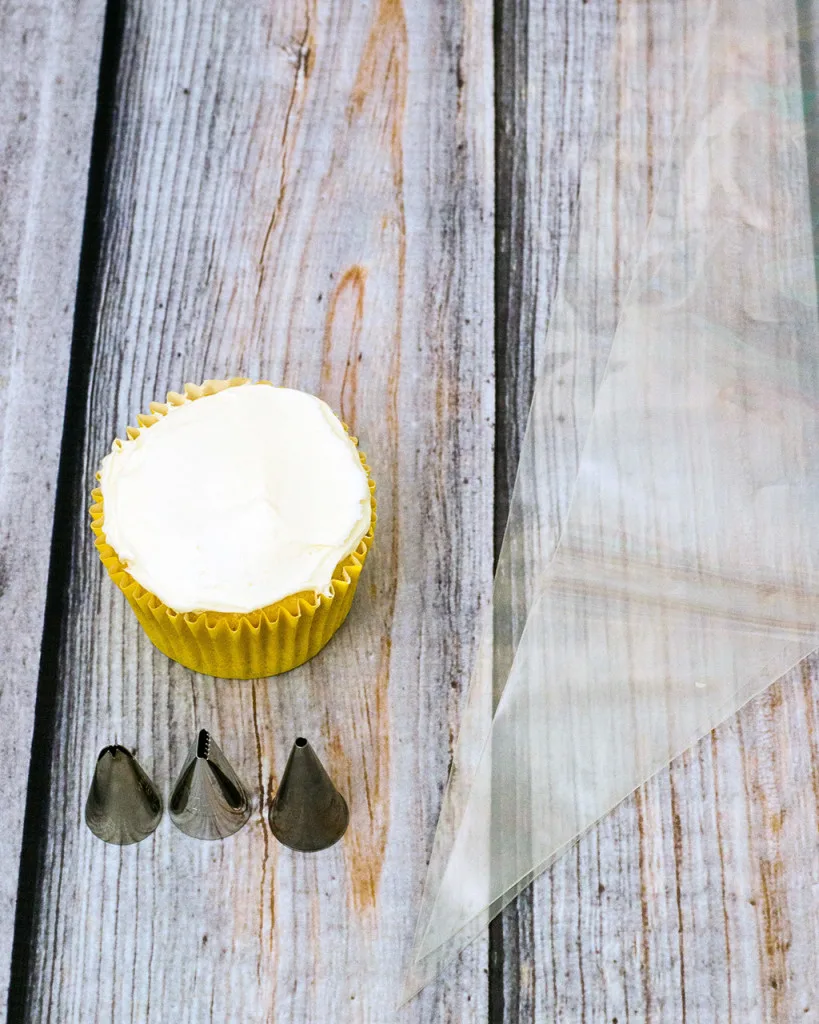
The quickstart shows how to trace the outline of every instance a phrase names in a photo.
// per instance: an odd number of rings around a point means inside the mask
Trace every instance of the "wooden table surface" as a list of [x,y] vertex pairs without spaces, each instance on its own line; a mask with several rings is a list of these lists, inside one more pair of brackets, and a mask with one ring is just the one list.
[[[615,134],[633,155],[627,180],[605,183],[619,204],[622,238],[640,234],[687,79],[667,56],[688,24],[684,0],[639,0],[638,28],[618,34],[616,0],[350,0],[37,0],[10,0],[0,8],[0,324],[0,720],[3,730],[3,827],[0,833],[0,967],[11,979],[2,996],[10,1020],[69,1022],[373,1022],[724,1022],[819,1021],[819,681],[814,660],[803,664],[639,790],[532,886],[437,981],[400,1012],[395,1007],[497,547],[587,147],[610,70],[623,118]],[[87,497],[101,456],[149,402],[188,382],[239,374],[315,391],[339,411],[361,439],[379,486],[379,534],[348,624],[320,658],[285,677],[245,683],[196,677],[154,650],[100,567],[86,522]],[[256,795],[252,823],[226,843],[195,842],[164,821],[149,841],[124,849],[103,846],[82,825],[82,809],[98,748],[116,740],[129,746],[166,793],[198,728],[209,728]],[[264,817],[295,735],[308,735],[351,801],[352,824],[342,845],[308,858],[276,845]]]

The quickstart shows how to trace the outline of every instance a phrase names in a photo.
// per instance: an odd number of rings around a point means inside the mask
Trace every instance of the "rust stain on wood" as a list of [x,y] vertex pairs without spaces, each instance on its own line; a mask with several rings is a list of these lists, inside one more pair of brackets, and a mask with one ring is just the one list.
[[[388,821],[385,803],[387,778],[381,774],[377,749],[374,758],[376,773],[371,779],[368,770],[367,757],[363,757],[364,787],[355,787],[366,795],[366,814],[361,813],[361,808],[351,802],[351,822],[343,847],[350,883],[350,904],[357,913],[362,914],[375,908],[386,840]],[[331,775],[344,793],[349,794],[354,789],[353,768],[340,734],[330,730],[327,742],[328,759]],[[385,752],[389,757],[389,747],[387,742]]]
[[732,1008],[733,1002],[731,966],[732,962],[732,951],[729,922],[729,914],[728,891],[726,885],[726,870],[723,831],[720,809],[720,784],[718,767],[719,753],[717,731],[711,732],[711,757],[712,779],[715,801],[715,819],[717,846],[719,859],[720,889],[722,905],[723,936],[725,948],[726,986],[728,995],[727,1004],[727,1017],[726,1024],[732,1024]]
[[[392,266],[396,275],[392,333],[388,365],[382,425],[387,429],[381,464],[390,476],[378,481],[383,493],[387,489],[393,522],[381,522],[378,578],[372,582],[379,590],[374,607],[384,611],[375,684],[366,682],[354,693],[352,715],[356,751],[346,749],[341,735],[328,723],[328,755],[332,772],[349,787],[355,779],[364,795],[363,809],[351,807],[351,827],[344,847],[350,879],[350,902],[359,915],[375,909],[389,828],[389,789],[390,749],[389,692],[391,648],[390,635],[394,616],[398,570],[398,396],[406,250],[403,186],[403,131],[406,96],[408,41],[403,9],[399,0],[380,0],[366,43],[347,110],[349,132],[364,130],[374,140],[373,157],[376,161],[380,150],[390,168],[392,188],[377,222],[387,252],[393,251],[397,260],[380,264],[379,271]],[[365,330],[365,287],[368,273],[356,263],[344,272],[332,296],[324,338],[322,392],[328,399],[334,393],[346,422],[357,431],[358,369],[362,334]],[[367,350],[373,352],[380,340],[376,335]],[[340,344],[343,357],[335,355]],[[377,331],[380,325],[367,325]]]
[[[771,806],[770,795],[757,778],[753,782],[758,805],[762,811],[765,834],[770,855],[760,858],[759,865],[760,890],[762,898],[758,906],[761,924],[768,989],[768,1006],[772,1020],[784,1019],[787,1012],[786,985],[787,981],[787,951],[790,945],[790,925],[787,907],[787,873],[780,846],[780,838],[784,822],[784,809]],[[777,685],[770,690],[770,701],[765,709],[765,715],[768,719],[783,701]],[[773,725],[769,721],[768,726],[773,730]]]
[[647,842],[644,811],[645,791],[644,787],[636,791],[637,819],[639,838],[639,864],[641,915],[641,934],[640,969],[644,1007],[649,1018],[652,1010],[650,978],[651,965],[649,905],[650,893],[650,872],[646,847]]
[[679,964],[679,976],[681,1015],[681,1023],[685,1024],[686,1019],[686,984],[684,943],[685,925],[682,908],[682,894],[683,890],[682,873],[682,866],[684,853],[683,846],[683,833],[673,767],[669,773],[673,845],[674,854],[675,898],[678,924],[677,937]]
[[789,927],[785,905],[786,873],[784,864],[779,856],[760,861],[761,911],[767,970],[767,979],[770,989],[769,1006],[772,1020],[784,1019],[785,1007],[785,991],[787,979],[787,955]]
[[[331,775],[345,794],[358,794],[358,801],[351,801],[351,825],[343,848],[350,881],[350,904],[360,915],[375,908],[389,829],[390,728],[389,693],[391,647],[390,634],[394,614],[398,568],[398,530],[394,521],[381,524],[380,539],[387,542],[388,557],[382,558],[378,574],[371,584],[376,594],[372,609],[384,612],[378,616],[381,639],[374,683],[367,673],[350,697],[351,733],[354,748],[345,742],[341,732],[328,720],[326,725],[328,762]],[[393,494],[397,493],[396,462],[391,458]],[[345,408],[345,416],[351,424],[355,422],[355,408]],[[396,423],[391,426],[389,413],[387,419],[390,435],[395,436]],[[341,404],[345,405],[342,385]]]
[[799,666],[800,675],[805,702],[806,714],[807,736],[811,752],[811,779],[817,816],[819,818],[819,733],[816,722],[813,678],[814,660],[810,658],[803,661]]
[[400,147],[406,89],[407,47],[407,35],[405,17],[401,0],[381,0],[364,49],[351,97],[348,115],[351,121],[355,115],[360,115],[371,102],[380,103],[381,96],[393,93],[391,99],[401,106],[398,141]]
[[[785,814],[778,804],[776,788],[772,788],[762,773],[757,750],[743,741],[740,750],[744,770],[746,795],[749,805],[759,810],[754,833],[764,837],[765,850],[758,860],[758,890],[761,897],[753,902],[757,920],[759,950],[764,983],[764,998],[767,1018],[773,1020],[784,1019],[788,1008],[786,989],[788,972],[787,967],[787,952],[790,946],[790,924],[787,906],[787,873],[780,845],[780,838]],[[770,735],[775,731],[772,719],[783,700],[778,686],[773,686],[761,704],[761,711],[766,720],[763,727],[765,735]],[[769,756],[775,759],[775,750],[771,748]]]

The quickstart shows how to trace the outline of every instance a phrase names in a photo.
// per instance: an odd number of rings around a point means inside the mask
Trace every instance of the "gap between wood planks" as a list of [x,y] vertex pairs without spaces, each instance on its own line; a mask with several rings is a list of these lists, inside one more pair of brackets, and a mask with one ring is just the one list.
[[[493,551],[495,569],[500,554],[534,382],[534,338],[531,330],[526,341],[523,283],[526,219],[527,151],[528,0],[495,0],[493,24],[495,121],[495,274],[494,278],[495,320],[495,446]],[[488,1004],[489,1024],[502,1024],[506,1019],[505,992],[505,963],[506,957],[504,920],[518,922],[518,907],[526,907],[531,895],[524,891],[506,910],[505,915],[499,913],[489,925]],[[505,680],[493,680],[493,706],[497,708]]]
[[100,299],[98,270],[106,201],[106,169],[114,119],[114,101],[124,19],[122,0],[109,0],[106,6],[79,267],[63,431],[60,454],[43,631],[19,875],[8,1000],[8,1022],[28,1020],[30,968],[34,931],[38,908],[37,896],[47,835],[52,758],[60,667],[60,648],[67,603],[77,496],[82,491],[81,470],[86,406],[93,344]]

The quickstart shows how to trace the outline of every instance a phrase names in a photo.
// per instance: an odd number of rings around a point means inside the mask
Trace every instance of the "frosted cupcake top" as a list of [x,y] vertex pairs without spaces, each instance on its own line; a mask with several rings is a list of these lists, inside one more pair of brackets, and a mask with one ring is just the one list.
[[356,549],[372,523],[369,483],[355,447],[337,417],[323,401],[303,392],[261,384],[247,384],[171,407],[167,414],[132,440],[118,441],[101,466],[105,538],[137,581],[175,611],[250,612],[302,591],[327,593],[336,565]]

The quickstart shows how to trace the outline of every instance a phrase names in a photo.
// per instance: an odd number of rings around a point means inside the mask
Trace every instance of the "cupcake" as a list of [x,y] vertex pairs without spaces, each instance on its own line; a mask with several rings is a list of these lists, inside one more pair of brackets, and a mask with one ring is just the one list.
[[322,649],[346,618],[373,536],[375,520],[374,484],[355,440],[324,402],[304,392],[236,379],[186,386],[184,395],[169,393],[167,404],[152,403],[150,415],[139,417],[139,428],[128,428],[128,440],[116,440],[100,470],[91,515],[99,555],[115,584],[122,590],[150,639],[162,652],[196,672],[227,678],[256,678],[278,674],[302,664]]

